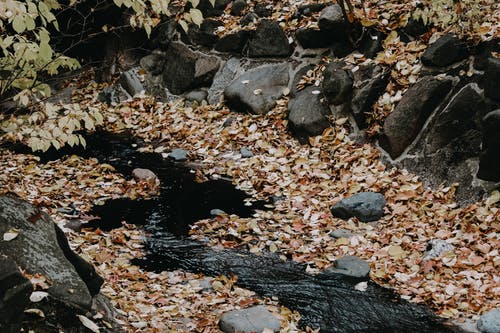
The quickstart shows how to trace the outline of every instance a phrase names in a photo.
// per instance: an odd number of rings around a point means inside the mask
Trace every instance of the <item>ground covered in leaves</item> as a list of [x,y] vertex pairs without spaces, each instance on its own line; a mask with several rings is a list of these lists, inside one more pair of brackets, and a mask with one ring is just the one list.
[[[224,106],[186,106],[183,101],[163,103],[148,97],[136,98],[118,105],[104,105],[97,101],[98,85],[90,81],[73,94],[74,105],[102,116],[102,129],[118,132],[128,130],[147,143],[141,149],[166,155],[175,147],[189,151],[189,162],[196,162],[199,179],[230,177],[237,186],[260,199],[276,198],[275,209],[265,212],[258,211],[253,218],[223,215],[196,223],[189,234],[194,238],[207,241],[212,246],[246,249],[254,253],[276,252],[283,257],[306,263],[311,274],[330,267],[335,259],[347,255],[356,255],[370,263],[372,280],[394,289],[409,301],[428,304],[441,316],[461,320],[467,318],[476,319],[483,312],[500,306],[499,249],[500,193],[495,191],[482,201],[461,207],[453,200],[456,184],[431,189],[424,186],[418,177],[405,171],[387,167],[381,160],[379,151],[371,145],[357,143],[350,139],[347,118],[332,119],[332,126],[320,136],[310,138],[310,145],[301,145],[288,133],[286,117],[287,97],[280,100],[272,112],[262,117],[233,113]],[[144,233],[135,225],[126,224],[109,232],[85,229],[79,232],[64,228],[73,248],[96,267],[105,280],[103,291],[114,303],[127,330],[142,332],[163,332],[168,329],[181,331],[218,332],[217,322],[223,312],[256,304],[267,304],[282,321],[282,332],[298,332],[299,315],[279,305],[277,300],[261,299],[251,292],[237,287],[237,277],[206,277],[181,271],[152,273],[131,264],[131,259],[142,257]],[[92,218],[86,214],[92,206],[117,197],[149,197],[155,195],[155,190],[133,180],[127,180],[107,164],[100,164],[96,159],[71,156],[43,164],[35,156],[18,154],[2,149],[0,156],[0,192],[13,192],[45,209],[60,226],[75,220],[84,222]],[[444,32],[436,30],[419,41],[404,43],[392,33],[384,43],[384,48],[375,61],[392,69],[392,80],[387,92],[376,104],[370,132],[376,133],[381,119],[390,112],[406,88],[417,79],[420,68],[417,59],[429,41]],[[341,199],[361,191],[375,191],[384,194],[388,202],[385,216],[375,223],[363,223],[353,218],[346,221],[332,217],[330,207]],[[388,31],[397,28],[413,8],[394,1],[383,2],[365,1],[366,14],[360,4],[356,4],[356,14]],[[297,5],[290,0],[275,4],[273,17],[291,32],[299,26],[311,25],[314,20],[294,21],[292,14]],[[492,11],[471,35],[474,39],[496,35],[500,15],[493,2],[485,1],[485,8]],[[455,248],[437,259],[423,260],[428,242],[433,239],[447,240]],[[317,71],[311,71],[300,84],[315,84],[321,71],[319,66]],[[345,61],[353,68],[369,60],[351,54]],[[236,21],[227,15],[221,35],[237,28]],[[351,238],[333,238],[331,231],[344,228],[353,234]],[[243,147],[253,152],[253,157],[243,158],[239,150]]]

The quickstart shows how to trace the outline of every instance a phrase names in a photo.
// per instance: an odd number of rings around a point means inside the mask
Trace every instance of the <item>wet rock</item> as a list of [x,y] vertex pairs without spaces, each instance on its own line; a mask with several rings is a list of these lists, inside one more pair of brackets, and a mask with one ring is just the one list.
[[288,103],[288,112],[289,126],[292,133],[303,143],[307,142],[307,137],[321,134],[324,130],[330,126],[329,121],[326,117],[330,112],[329,108],[322,100],[321,88],[312,86],[314,87],[308,87],[298,92]]
[[350,72],[341,68],[345,63],[334,62],[330,62],[325,68],[323,75],[322,87],[323,93],[326,98],[330,104],[339,105],[345,103],[351,96],[353,88],[353,79]]
[[500,308],[495,308],[483,314],[479,319],[477,323],[477,327],[481,333],[500,333]]
[[[452,97],[451,101],[444,110],[439,113],[433,123],[429,132],[424,135],[424,139],[426,143],[425,149],[427,153],[433,153],[446,146],[457,139],[463,142],[464,140],[459,138],[471,130],[479,131],[481,119],[484,115],[487,108],[484,99],[480,93],[476,84],[472,83],[462,88],[456,95]],[[470,153],[475,156],[479,150],[479,146],[470,146]]]
[[352,233],[349,230],[345,229],[336,229],[330,233],[330,237],[331,236],[335,238],[348,238],[352,237]]
[[254,156],[253,152],[247,148],[246,147],[242,147],[240,150],[240,155],[241,153],[242,158],[250,158]]
[[247,7],[247,3],[246,0],[234,0],[232,3],[231,11],[231,15],[240,16]]
[[351,107],[352,113],[354,117],[359,128],[365,128],[367,124],[366,123],[366,114],[372,110],[374,104],[383,93],[384,92],[389,81],[389,77],[388,73],[381,73],[358,88],[354,90],[353,97],[351,103]]
[[11,258],[0,254],[0,328],[8,332],[19,332],[21,324],[19,318],[19,314],[23,312],[30,302],[29,298],[33,290],[33,287],[30,281],[22,275],[20,270],[15,261]]
[[241,53],[243,50],[250,36],[250,32],[246,30],[241,30],[236,32],[228,34],[223,37],[216,43],[215,48],[216,51],[222,52]]
[[467,51],[463,42],[458,39],[457,37],[451,34],[446,34],[440,38],[434,43],[426,49],[421,58],[423,64],[430,66],[434,66],[443,67],[450,65],[457,61],[464,59],[467,55]]
[[122,73],[121,72],[120,79],[120,83],[123,88],[132,96],[139,94],[144,91],[144,88],[140,79],[136,71],[134,70],[129,70]]
[[483,138],[482,147],[483,151],[480,157],[479,169],[478,172],[477,177],[484,180],[495,181],[500,181],[500,109],[491,112],[486,115],[483,120]]
[[165,64],[162,75],[164,84],[172,94],[181,94],[190,89],[204,86],[209,86],[220,65],[220,61],[218,57],[203,54],[203,53],[190,50],[186,45],[178,42],[172,42],[166,52],[165,59]]
[[185,161],[187,158],[187,154],[189,153],[185,150],[180,148],[177,148],[168,154],[168,157],[175,160],[176,161]]
[[313,28],[303,27],[298,29],[295,33],[295,38],[303,48],[324,48],[330,46],[332,42],[327,32]]
[[154,75],[158,75],[162,72],[165,61],[165,56],[159,51],[154,51],[153,53],[141,58],[140,63],[141,67],[147,71]]
[[345,275],[357,278],[365,279],[369,276],[370,268],[369,263],[358,257],[354,256],[345,256],[335,260],[333,267],[328,269],[328,271]]
[[500,101],[500,59],[496,58],[489,58],[486,65],[485,74],[484,87],[486,96],[496,100]]
[[444,240],[438,239],[433,239],[428,242],[426,251],[424,254],[423,260],[427,260],[435,258],[439,258],[442,255],[446,253],[454,250],[454,246]]
[[333,206],[331,210],[333,216],[344,219],[348,219],[352,217],[357,217],[360,221],[365,222],[375,221],[381,218],[384,214],[384,207],[386,204],[385,198],[382,194],[373,192],[361,192],[350,197],[343,199]]
[[248,112],[254,114],[264,114],[270,111],[275,105],[277,100],[283,95],[283,91],[287,88],[289,79],[289,73],[288,64],[284,63],[280,64],[264,65],[249,70],[236,78],[231,83],[224,91],[224,96],[227,103],[233,110],[241,112]]
[[410,88],[386,119],[384,125],[384,133],[379,144],[394,158],[400,156],[416,137],[426,121],[435,108],[441,103],[451,88],[452,84],[451,80],[447,79],[440,79],[429,76],[422,79]]
[[260,22],[252,37],[250,39],[248,43],[248,49],[247,53],[248,57],[288,57],[291,53],[291,49],[287,37],[277,22],[269,19],[265,19]]
[[237,58],[231,58],[226,61],[215,75],[211,86],[208,91],[207,101],[211,104],[216,105],[222,100],[224,90],[229,86],[236,76],[237,75],[244,71],[240,65],[240,60]]
[[321,11],[318,23],[320,30],[341,33],[343,33],[345,28],[345,23],[341,7],[337,4],[333,4],[325,8]]
[[279,320],[264,306],[256,306],[241,310],[235,310],[224,313],[219,322],[219,326],[222,331],[226,333],[242,333],[261,332],[267,328],[274,332],[279,332],[281,325]]

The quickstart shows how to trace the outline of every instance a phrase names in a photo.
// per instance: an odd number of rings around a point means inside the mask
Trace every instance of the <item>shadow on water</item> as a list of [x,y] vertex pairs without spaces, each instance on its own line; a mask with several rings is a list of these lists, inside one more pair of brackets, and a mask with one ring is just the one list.
[[[419,332],[423,333],[462,332],[459,328],[449,325],[432,313],[428,308],[407,302],[391,291],[369,281],[367,291],[359,291],[354,288],[361,280],[335,273],[307,274],[304,265],[291,261],[282,261],[277,255],[269,254],[258,256],[245,251],[211,248],[186,236],[190,225],[200,219],[210,217],[210,209],[217,209],[244,217],[252,216],[254,209],[264,209],[265,202],[256,202],[250,207],[245,205],[246,193],[235,188],[230,182],[219,180],[197,183],[192,173],[184,166],[165,159],[158,154],[140,153],[132,146],[133,142],[127,139],[99,132],[87,138],[87,150],[69,152],[98,158],[100,162],[111,164],[120,172],[129,177],[133,169],[138,167],[150,169],[160,178],[160,195],[154,199],[134,201],[123,199],[110,200],[101,206],[95,206],[93,213],[101,218],[91,223],[95,228],[110,229],[120,226],[122,221],[143,225],[148,235],[146,242],[147,255],[145,259],[135,261],[146,269],[156,271],[178,269],[214,276],[235,274],[238,278],[238,285],[254,291],[262,296],[278,298],[283,305],[299,312],[302,316],[301,324],[315,328],[320,327],[322,332],[349,332],[396,333]],[[40,156],[42,161],[61,157],[64,151],[51,151]]]

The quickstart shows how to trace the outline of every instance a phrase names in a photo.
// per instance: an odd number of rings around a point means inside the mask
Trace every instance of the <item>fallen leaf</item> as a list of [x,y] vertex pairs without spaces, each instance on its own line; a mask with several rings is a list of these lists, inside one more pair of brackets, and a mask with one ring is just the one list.
[[10,241],[16,238],[19,234],[19,230],[13,228],[11,229],[5,233],[3,235],[3,240],[6,241]]
[[100,331],[99,327],[93,321],[82,315],[77,315],[82,324],[93,332],[95,333],[99,333]]
[[45,298],[48,297],[49,294],[47,292],[39,291],[34,291],[30,296],[30,301],[33,302],[39,302]]

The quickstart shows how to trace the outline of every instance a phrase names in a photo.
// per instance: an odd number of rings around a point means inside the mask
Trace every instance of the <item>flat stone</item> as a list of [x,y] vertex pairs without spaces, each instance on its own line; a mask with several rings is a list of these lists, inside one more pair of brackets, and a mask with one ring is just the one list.
[[219,322],[219,326],[222,331],[226,333],[251,333],[255,332],[260,333],[266,328],[271,330],[274,332],[279,332],[281,325],[279,320],[270,312],[269,312],[265,306],[255,306],[247,309],[230,311],[223,314]]
[[367,262],[360,258],[356,256],[345,256],[338,259],[334,261],[334,267],[328,269],[330,272],[337,273],[357,278],[368,278],[370,270],[370,266]]
[[176,161],[185,161],[187,158],[187,154],[189,153],[185,150],[180,148],[177,148],[168,154],[168,157],[173,159]]
[[330,233],[331,236],[335,238],[348,238],[352,237],[352,233],[349,230],[345,229],[336,229]]
[[384,207],[386,204],[385,198],[382,194],[373,192],[361,192],[350,197],[343,199],[332,207],[331,211],[333,216],[345,219],[352,217],[357,217],[360,221],[365,222],[375,221],[381,218],[384,214]]
[[240,154],[241,154],[243,158],[249,158],[254,156],[253,152],[247,148],[246,147],[242,147],[240,150]]
[[481,333],[500,333],[500,308],[496,308],[487,312],[480,317],[477,323],[477,327]]

